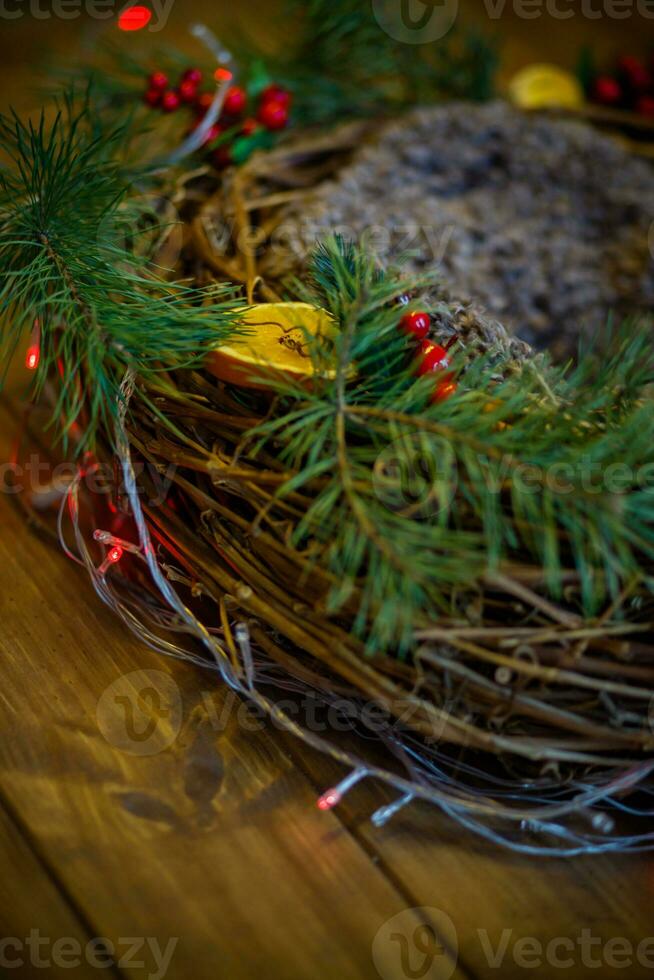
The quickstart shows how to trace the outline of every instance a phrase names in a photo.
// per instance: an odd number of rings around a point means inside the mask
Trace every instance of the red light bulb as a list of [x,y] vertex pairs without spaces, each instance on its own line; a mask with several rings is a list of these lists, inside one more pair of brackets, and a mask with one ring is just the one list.
[[119,29],[126,32],[139,30],[146,26],[150,21],[152,17],[152,13],[146,6],[136,5],[127,8],[120,13],[118,20],[118,25]]
[[342,797],[340,792],[337,789],[333,788],[322,794],[317,801],[317,808],[324,811],[330,810],[340,802]]
[[40,360],[40,348],[38,344],[31,344],[27,351],[25,365],[30,370],[36,370]]
[[109,563],[114,564],[118,562],[121,558],[123,554],[123,548],[119,545],[115,545],[109,550],[107,554],[106,559]]

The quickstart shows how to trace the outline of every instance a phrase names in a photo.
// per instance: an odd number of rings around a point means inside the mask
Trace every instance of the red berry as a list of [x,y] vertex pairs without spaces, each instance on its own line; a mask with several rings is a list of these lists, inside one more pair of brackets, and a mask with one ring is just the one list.
[[287,107],[276,101],[269,101],[263,103],[259,108],[257,115],[258,121],[267,129],[273,131],[282,129],[287,125],[288,119],[288,111]]
[[427,334],[431,324],[431,320],[429,314],[423,311],[408,312],[400,319],[400,327],[405,333],[410,334],[419,339],[423,339]]
[[214,150],[211,156],[214,166],[218,169],[222,169],[228,166],[232,163],[231,151],[229,147],[223,145]]
[[237,86],[233,86],[228,89],[224,100],[223,107],[225,114],[233,116],[237,116],[244,110],[247,100],[247,95],[244,89]]
[[197,68],[188,68],[183,73],[181,81],[183,82],[187,81],[190,82],[197,87],[202,81],[202,72]]
[[258,127],[258,124],[256,119],[252,117],[249,117],[244,120],[242,125],[241,130],[242,135],[248,136],[255,132]]
[[637,91],[644,91],[650,86],[651,80],[650,75],[646,67],[640,59],[634,56],[624,56],[619,60],[618,65],[620,72],[624,77],[629,87]]
[[214,94],[210,92],[205,92],[197,95],[195,102],[195,107],[199,115],[204,115],[213,102]]
[[180,84],[177,90],[181,101],[185,103],[191,103],[195,102],[197,92],[197,88],[195,83],[189,80],[183,80]]
[[180,97],[176,91],[168,90],[163,95],[161,101],[161,106],[164,112],[172,112],[179,108],[180,104]]
[[450,397],[457,389],[457,384],[453,379],[451,373],[438,380],[435,388],[430,397],[430,403],[438,403],[443,401]]
[[273,101],[285,106],[286,108],[290,108],[292,97],[291,93],[286,89],[281,86],[275,84],[271,84],[262,91],[260,97],[262,103]]
[[165,90],[168,85],[168,78],[162,71],[154,71],[149,77],[149,85],[150,89],[155,89],[161,91]]
[[654,96],[643,95],[638,99],[636,106],[636,111],[642,115],[647,117],[654,118]]
[[423,340],[420,346],[419,353],[419,359],[416,373],[420,376],[437,371],[441,371],[449,366],[449,360],[447,352],[445,348],[428,340]]
[[594,99],[598,102],[604,105],[614,105],[620,102],[622,95],[622,90],[620,85],[617,80],[610,76],[604,75],[597,78],[594,84],[593,93]]
[[162,92],[157,89],[151,88],[146,91],[143,98],[146,104],[152,107],[156,106],[160,103]]

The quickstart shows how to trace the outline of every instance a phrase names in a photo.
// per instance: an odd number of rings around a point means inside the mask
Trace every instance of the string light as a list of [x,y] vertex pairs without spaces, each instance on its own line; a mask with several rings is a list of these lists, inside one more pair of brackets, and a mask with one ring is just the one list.
[[117,548],[120,552],[119,559],[123,552],[127,552],[138,555],[142,553],[138,545],[116,536],[107,531],[98,528],[93,531],[93,539],[112,549]]
[[36,370],[40,360],[40,348],[38,344],[31,344],[27,351],[25,363],[28,370]]
[[27,350],[25,364],[28,370],[36,370],[40,361],[40,346],[41,336],[39,319],[35,318],[33,325],[30,340],[30,345]]
[[340,803],[344,795],[358,782],[368,774],[368,770],[364,768],[358,768],[353,771],[334,787],[327,790],[319,797],[316,804],[318,808],[323,811],[329,810]]
[[330,789],[320,796],[317,802],[317,806],[319,809],[324,811],[329,810],[340,803],[342,796],[336,789]]
[[[654,831],[615,834],[612,817],[596,819],[597,807],[611,806],[641,818],[651,817],[651,803],[646,799],[640,804],[622,802],[626,794],[649,779],[654,772],[654,759],[645,760],[607,780],[605,772],[571,784],[579,793],[570,799],[552,794],[538,784],[526,784],[523,791],[498,779],[491,779],[491,791],[480,783],[489,776],[486,770],[449,758],[429,745],[402,738],[395,726],[382,735],[401,749],[407,775],[372,765],[365,769],[358,758],[293,722],[277,705],[254,687],[249,676],[256,668],[259,678],[288,689],[289,676],[265,661],[255,664],[244,624],[238,631],[248,678],[246,687],[221,641],[196,618],[170,583],[184,580],[171,574],[169,566],[159,563],[141,505],[124,419],[134,387],[134,375],[128,370],[121,388],[116,429],[117,447],[131,510],[139,535],[141,560],[145,560],[163,604],[154,606],[149,598],[139,602],[142,616],[138,616],[134,594],[127,605],[102,566],[99,570],[85,542],[79,511],[80,477],[74,478],[60,510],[58,532],[65,553],[87,567],[99,595],[150,648],[204,668],[208,667],[208,659],[177,639],[183,632],[200,640],[208,648],[223,681],[246,698],[256,698],[256,702],[287,730],[351,769],[349,775],[317,800],[320,810],[330,810],[356,782],[366,776],[401,793],[399,798],[374,812],[372,821],[378,826],[413,799],[426,801],[436,806],[461,827],[480,836],[484,840],[522,854],[556,856],[654,850]],[[70,515],[78,556],[67,545],[62,524],[67,511]],[[593,825],[590,833],[584,832],[577,818],[586,809]],[[466,782],[453,786],[452,773],[468,776]],[[298,679],[296,690],[305,690]]]
[[106,558],[107,561],[113,564],[117,563],[121,558],[123,554],[123,548],[119,545],[114,545],[108,552]]
[[386,823],[401,809],[412,801],[414,797],[412,793],[407,793],[396,800],[381,807],[371,815],[371,822],[377,827],[381,827]]
[[214,75],[215,80],[219,82],[229,81],[233,79],[233,74],[230,70],[223,67],[220,67],[215,70]]
[[128,32],[133,31],[137,31],[145,27],[150,21],[152,17],[152,13],[146,6],[136,5],[122,11],[118,19],[118,26],[120,30]]

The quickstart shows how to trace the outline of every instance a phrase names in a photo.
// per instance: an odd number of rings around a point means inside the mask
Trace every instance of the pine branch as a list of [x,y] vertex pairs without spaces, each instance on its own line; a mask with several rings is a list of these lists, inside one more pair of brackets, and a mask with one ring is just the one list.
[[[95,116],[87,96],[79,105],[71,93],[48,127],[43,113],[37,125],[23,122],[16,116],[0,119],[0,141],[14,166],[0,174],[0,273],[1,352],[6,365],[24,332],[36,323],[40,326],[41,358],[36,380],[37,392],[47,376],[59,374],[58,419],[65,437],[77,421],[82,427],[81,449],[89,443],[101,418],[109,421],[116,409],[120,380],[127,367],[142,375],[177,364],[193,362],[208,343],[215,342],[236,328],[237,305],[229,288],[199,290],[163,280],[162,274],[133,253],[124,233],[125,201],[136,180],[144,179],[120,162],[127,135],[125,126],[105,133]],[[130,215],[131,238],[140,236],[138,216]]]
[[409,342],[397,329],[398,301],[409,284],[394,275],[381,276],[371,260],[336,239],[322,246],[313,259],[312,301],[329,309],[342,328],[337,339],[337,376],[310,394],[286,386],[287,411],[259,427],[258,439],[270,442],[296,475],[280,493],[298,489],[318,476],[328,477],[297,529],[296,545],[318,538],[327,550],[330,570],[340,584],[332,593],[333,609],[339,609],[357,585],[363,597],[357,626],[362,630],[374,609],[374,627],[367,640],[375,647],[406,643],[418,623],[441,612],[458,583],[462,588],[497,571],[504,560],[539,562],[552,595],[560,595],[563,568],[578,571],[584,610],[592,614],[607,597],[616,597],[627,582],[638,581],[651,588],[654,557],[654,467],[651,332],[649,324],[627,324],[613,336],[610,352],[587,351],[576,369],[556,368],[540,357],[498,379],[502,366],[496,358],[481,359],[462,370],[458,393],[443,403],[429,404],[430,378],[415,380]]

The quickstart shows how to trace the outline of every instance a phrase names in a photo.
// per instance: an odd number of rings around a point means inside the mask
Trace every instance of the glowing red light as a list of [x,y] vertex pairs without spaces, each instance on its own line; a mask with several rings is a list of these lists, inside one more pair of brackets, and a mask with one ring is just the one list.
[[123,548],[119,545],[114,545],[108,552],[106,557],[107,561],[113,564],[118,562],[121,558],[123,554]]
[[152,13],[146,6],[136,5],[127,8],[120,13],[118,20],[118,26],[121,31],[136,31],[145,27],[150,21],[152,17]]
[[25,363],[27,368],[30,370],[35,370],[38,366],[40,358],[40,346],[35,344],[29,347],[26,355],[26,359]]
[[233,74],[230,70],[220,67],[215,70],[214,74],[214,78],[219,82],[231,80],[233,78]]
[[317,807],[321,810],[325,811],[329,810],[338,804],[341,799],[341,794],[335,789],[329,789],[317,800]]

